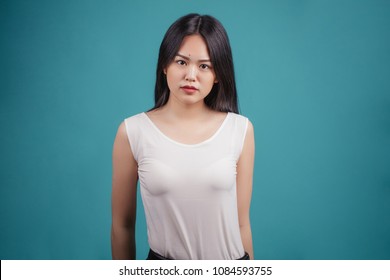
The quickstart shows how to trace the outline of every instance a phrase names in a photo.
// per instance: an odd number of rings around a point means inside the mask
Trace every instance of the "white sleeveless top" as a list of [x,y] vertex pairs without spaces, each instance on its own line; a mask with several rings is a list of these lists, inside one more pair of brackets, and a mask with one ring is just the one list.
[[150,249],[165,257],[175,259],[211,259],[220,260],[238,259],[245,254],[240,234],[238,219],[236,188],[236,166],[241,153],[248,124],[248,119],[238,114],[228,113],[222,124],[212,137],[198,144],[190,145],[177,142],[163,134],[144,112],[124,120],[132,152],[138,164],[138,174],[140,182],[141,195],[145,211]]

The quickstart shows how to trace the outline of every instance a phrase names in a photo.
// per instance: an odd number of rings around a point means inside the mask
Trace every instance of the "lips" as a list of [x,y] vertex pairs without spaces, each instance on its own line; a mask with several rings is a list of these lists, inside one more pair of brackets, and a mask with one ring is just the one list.
[[184,86],[181,88],[186,89],[192,89],[197,90],[197,88],[192,86]]
[[198,90],[196,87],[186,85],[186,86],[181,87],[181,89],[185,91],[187,93],[193,93]]

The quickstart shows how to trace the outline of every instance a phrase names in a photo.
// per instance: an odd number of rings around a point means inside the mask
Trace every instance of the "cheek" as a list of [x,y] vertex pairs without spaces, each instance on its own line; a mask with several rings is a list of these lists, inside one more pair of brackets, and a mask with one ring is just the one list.
[[172,74],[168,72],[166,76],[167,82],[169,88],[173,87],[177,82],[177,77],[174,76],[176,75],[172,75]]
[[204,80],[204,87],[210,90],[210,92],[214,84],[215,78],[214,80],[214,76],[210,76],[212,77],[206,77],[208,78]]
[[175,69],[169,69],[168,67],[167,71],[166,76],[168,83],[169,81],[174,82],[180,80],[182,78],[182,74],[181,71],[179,71]]

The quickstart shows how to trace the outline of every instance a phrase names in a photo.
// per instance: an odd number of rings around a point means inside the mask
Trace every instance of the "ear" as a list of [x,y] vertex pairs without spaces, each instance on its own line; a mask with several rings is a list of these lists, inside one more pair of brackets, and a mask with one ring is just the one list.
[[218,80],[215,80],[214,82],[215,84],[218,83]]
[[165,69],[164,67],[163,72],[166,76],[167,72],[166,67]]

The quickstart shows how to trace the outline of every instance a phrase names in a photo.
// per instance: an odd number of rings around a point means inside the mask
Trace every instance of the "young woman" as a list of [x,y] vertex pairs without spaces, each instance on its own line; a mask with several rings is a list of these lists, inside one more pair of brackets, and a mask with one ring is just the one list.
[[175,21],[168,30],[160,46],[155,89],[155,107],[148,111],[128,118],[119,126],[113,150],[112,215],[112,255],[114,259],[136,259],[135,231],[137,183],[140,179],[140,189],[146,217],[150,250],[148,259],[253,259],[253,248],[249,212],[251,199],[254,158],[254,134],[252,125],[248,119],[238,114],[237,98],[231,49],[226,32],[220,22],[208,15],[189,14]]

